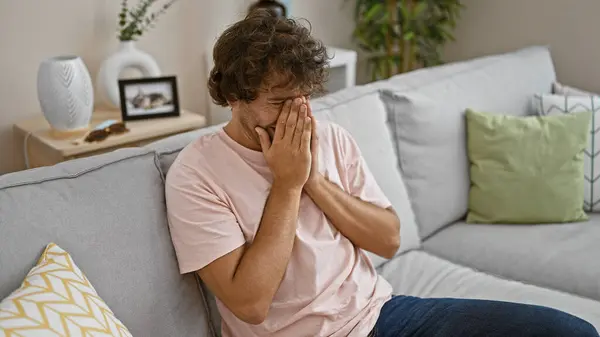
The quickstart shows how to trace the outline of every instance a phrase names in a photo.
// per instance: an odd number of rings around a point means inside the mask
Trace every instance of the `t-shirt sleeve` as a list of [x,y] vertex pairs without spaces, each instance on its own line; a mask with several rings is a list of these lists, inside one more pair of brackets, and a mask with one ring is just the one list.
[[354,196],[362,200],[373,204],[386,209],[392,205],[377,183],[366,163],[356,142],[350,134],[343,127],[336,126],[336,131],[345,173],[345,177],[348,183],[349,193]]
[[245,244],[245,238],[236,218],[231,209],[217,194],[214,187],[204,179],[199,171],[179,164],[179,167],[172,167],[167,178],[165,190],[168,218],[171,236],[176,253],[181,274],[199,270],[220,257],[225,255]]

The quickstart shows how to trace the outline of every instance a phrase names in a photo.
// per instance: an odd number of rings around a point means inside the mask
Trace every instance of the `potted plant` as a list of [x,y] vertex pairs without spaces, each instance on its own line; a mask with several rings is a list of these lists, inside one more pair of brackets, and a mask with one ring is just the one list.
[[454,41],[453,30],[464,6],[460,0],[356,0],[355,15],[356,26],[353,32],[353,37],[362,49],[367,52],[372,80],[385,79],[397,74],[413,70],[420,67],[426,67],[441,64],[441,48],[449,41]]
[[170,0],[162,5],[157,11],[151,12],[151,9],[160,1],[156,0],[140,0],[137,5],[130,8],[127,0],[122,0],[121,6],[121,10],[118,16],[119,20],[119,30],[118,37],[120,41],[134,41],[143,35],[143,33],[154,27],[159,17],[165,14],[167,11],[177,0]]
[[107,58],[101,65],[97,78],[97,85],[100,90],[100,94],[106,98],[108,104],[114,107],[120,107],[120,101],[118,83],[119,76],[125,68],[136,68],[140,70],[144,77],[157,77],[161,75],[160,69],[155,59],[150,55],[136,48],[135,42],[152,28],[154,28],[158,19],[167,12],[177,0],[168,0],[164,1],[154,0],[140,0],[134,5],[130,5],[127,0],[122,0],[121,5],[121,9],[118,15],[118,32],[117,36],[120,42],[118,50]]

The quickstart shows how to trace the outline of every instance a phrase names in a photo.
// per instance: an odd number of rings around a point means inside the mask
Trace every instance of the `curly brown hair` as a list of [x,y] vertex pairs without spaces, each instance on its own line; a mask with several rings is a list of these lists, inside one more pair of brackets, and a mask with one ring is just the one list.
[[324,84],[328,75],[327,67],[329,60],[326,49],[322,42],[311,36],[310,29],[289,18],[279,17],[270,11],[260,9],[252,11],[242,20],[229,27],[218,39],[213,50],[214,67],[209,74],[208,86],[213,102],[221,106],[229,106],[228,102],[240,100],[250,102],[256,99],[260,90],[278,86],[294,88],[310,94],[324,91]]

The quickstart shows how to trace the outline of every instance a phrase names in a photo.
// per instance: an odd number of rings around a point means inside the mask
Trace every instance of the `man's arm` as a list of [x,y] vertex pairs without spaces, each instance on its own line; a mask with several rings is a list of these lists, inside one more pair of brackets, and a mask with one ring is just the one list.
[[400,222],[396,214],[391,208],[385,209],[348,194],[335,184],[329,181],[319,173],[318,176],[305,185],[305,190],[318,207],[324,212],[334,226],[356,246],[386,258],[392,258],[398,249],[400,244],[399,236]]
[[[325,214],[334,226],[356,246],[386,258],[390,258],[394,256],[400,245],[399,233],[400,229],[400,221],[391,207],[386,209],[362,200],[358,197],[348,193],[326,179],[318,170],[318,157],[319,141],[316,123],[316,119],[312,118],[311,152],[312,156],[311,171],[304,189],[314,202]],[[385,198],[366,167],[362,167],[363,161],[359,150],[354,141],[345,135],[347,139],[341,139],[347,146],[345,155],[348,166],[352,166],[353,170],[346,169],[352,177],[348,177],[351,183],[360,186],[350,186],[360,190],[378,191],[378,194]],[[309,109],[309,116],[313,117],[309,102],[305,99]]]
[[252,244],[246,247],[243,246],[218,259],[199,271],[199,275],[211,291],[240,319],[251,324],[260,324],[266,317],[269,307],[283,277],[292,251],[295,235],[301,190],[280,186],[274,184],[268,197],[258,231]]
[[260,324],[267,316],[269,308],[282,280],[290,258],[295,237],[299,205],[303,187],[309,175],[311,159],[310,142],[312,124],[307,116],[307,108],[300,100],[293,103],[287,101],[278,120],[272,142],[264,129],[257,128],[262,150],[273,175],[273,184],[263,212],[259,228],[253,242],[245,247],[238,248],[214,261],[199,271],[199,275],[213,293],[240,319],[251,324]]

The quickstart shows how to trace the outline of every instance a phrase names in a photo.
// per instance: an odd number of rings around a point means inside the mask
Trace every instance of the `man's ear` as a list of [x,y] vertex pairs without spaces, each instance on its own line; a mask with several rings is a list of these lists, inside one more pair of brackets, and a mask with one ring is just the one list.
[[232,111],[241,109],[240,108],[241,102],[238,100],[234,100],[236,101],[228,101],[229,106],[230,106]]

